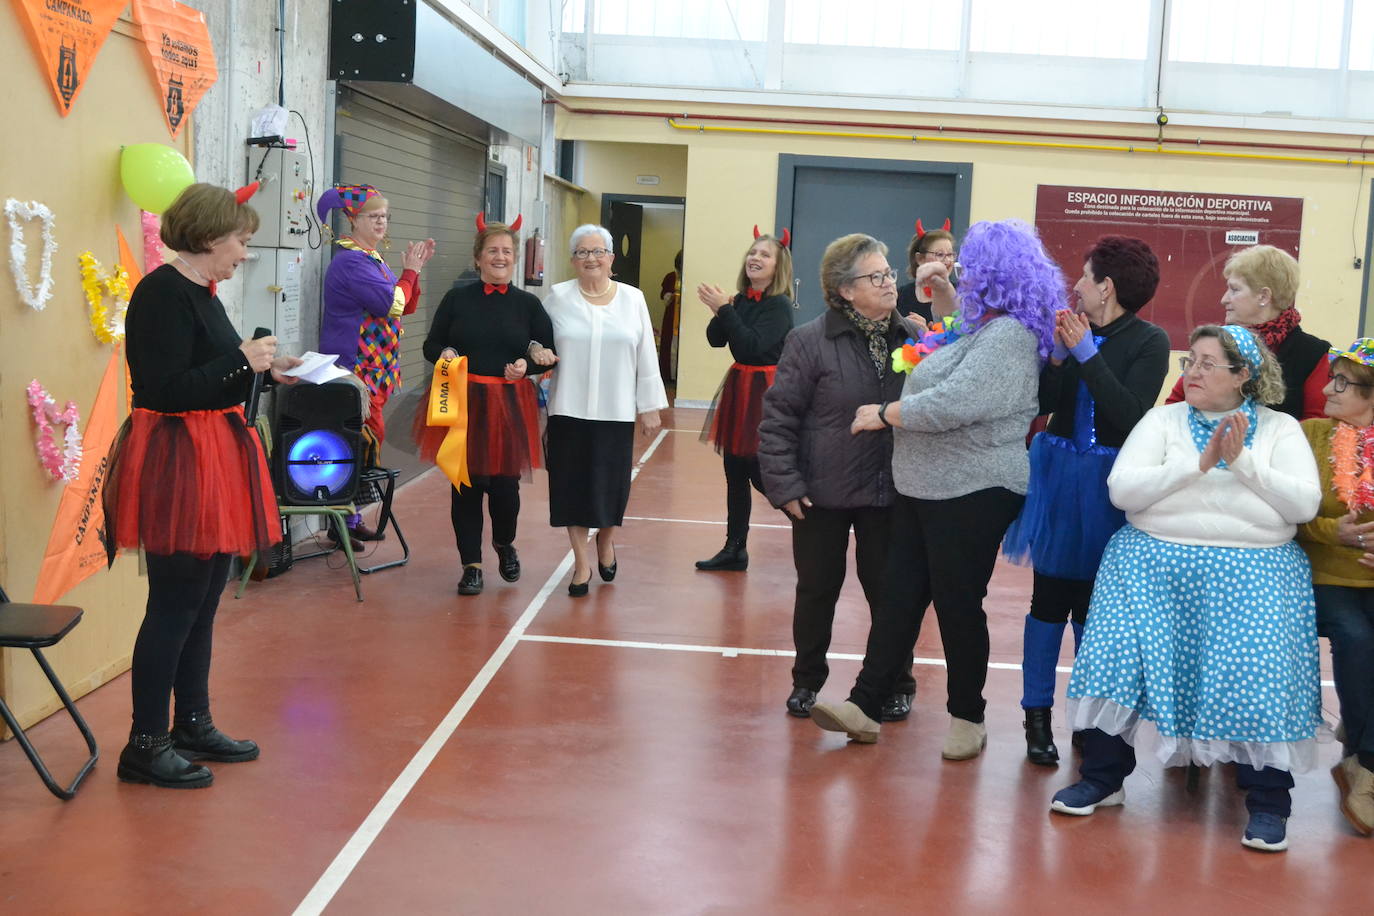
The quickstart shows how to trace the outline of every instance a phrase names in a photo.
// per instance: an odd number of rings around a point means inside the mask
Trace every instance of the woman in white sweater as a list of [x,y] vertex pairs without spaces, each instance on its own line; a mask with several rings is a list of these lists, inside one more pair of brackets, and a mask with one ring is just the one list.
[[1293,772],[1309,769],[1315,761],[1315,730],[1320,721],[1318,650],[1309,564],[1294,540],[1296,525],[1313,517],[1321,500],[1316,465],[1295,419],[1261,405],[1282,400],[1285,391],[1277,361],[1254,333],[1234,326],[1203,326],[1192,332],[1190,355],[1181,358],[1186,402],[1151,409],[1129,435],[1107,480],[1112,501],[1126,513],[1127,523],[1108,543],[1098,575],[1083,640],[1068,690],[1070,720],[1083,739],[1081,781],[1055,794],[1051,810],[1080,816],[1124,801],[1123,781],[1135,767],[1135,748],[1148,739],[1165,765],[1234,763],[1250,816],[1242,844],[1265,851],[1285,850]]
[[567,528],[576,563],[568,589],[573,598],[587,595],[591,576],[590,528],[599,528],[596,540],[598,570],[603,581],[612,581],[617,571],[614,537],[628,502],[635,421],[646,436],[660,427],[659,410],[668,406],[646,304],[641,290],[610,279],[614,256],[612,236],[603,226],[585,225],[574,230],[569,245],[575,278],[553,286],[544,306],[551,319],[559,362],[551,381],[545,454],[550,484],[550,525]]

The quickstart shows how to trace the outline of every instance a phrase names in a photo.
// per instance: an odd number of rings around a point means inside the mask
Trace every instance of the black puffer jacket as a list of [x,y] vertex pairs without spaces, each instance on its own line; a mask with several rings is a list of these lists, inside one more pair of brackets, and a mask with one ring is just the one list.
[[[863,336],[841,312],[830,308],[824,315],[793,330],[787,337],[774,382],[765,395],[758,456],[767,498],[776,508],[805,495],[818,507],[838,509],[890,506],[896,498],[891,469],[892,437],[889,429],[851,434],[850,427],[858,406],[899,399],[905,377],[885,365],[881,380],[874,368]],[[889,331],[889,352],[915,333],[914,327],[894,314]]]

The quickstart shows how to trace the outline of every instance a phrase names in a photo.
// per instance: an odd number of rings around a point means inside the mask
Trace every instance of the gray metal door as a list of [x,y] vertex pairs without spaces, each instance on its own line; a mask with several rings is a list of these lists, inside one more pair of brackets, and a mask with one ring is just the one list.
[[827,244],[846,233],[863,232],[884,241],[889,247],[888,261],[898,274],[898,284],[906,283],[906,251],[918,217],[927,228],[937,228],[949,217],[956,237],[967,229],[972,173],[972,163],[940,163],[780,155],[776,231],[790,227],[798,303],[797,323],[819,316],[825,308],[819,286],[819,263]]

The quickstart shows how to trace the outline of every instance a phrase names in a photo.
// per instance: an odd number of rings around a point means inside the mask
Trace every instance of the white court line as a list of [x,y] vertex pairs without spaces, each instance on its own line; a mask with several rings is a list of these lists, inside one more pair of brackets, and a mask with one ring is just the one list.
[[[453,734],[523,636],[526,629],[573,564],[573,553],[569,551],[453,706],[374,807],[295,910],[296,916],[319,915],[330,902],[445,744]],[[666,436],[667,430],[662,430],[642,455],[630,474],[632,482]]]
[[[523,641],[579,645],[717,654],[727,657],[749,656],[794,657],[796,651],[740,647],[729,647],[706,645],[665,643],[524,634],[519,638]],[[825,657],[829,660],[863,661],[864,656],[858,654],[828,652]],[[1022,666],[1015,663],[988,662],[989,670],[1021,671]],[[914,657],[914,664],[946,667],[945,659]],[[1072,667],[1058,666],[1055,670],[1060,673],[1072,673]],[[1334,681],[1321,681],[1322,687],[1334,687]]]
[[[719,521],[684,519],[656,517],[644,517],[624,516],[625,520],[687,524],[722,526],[726,525],[727,521]],[[791,526],[751,522],[749,528],[765,528],[790,530]]]

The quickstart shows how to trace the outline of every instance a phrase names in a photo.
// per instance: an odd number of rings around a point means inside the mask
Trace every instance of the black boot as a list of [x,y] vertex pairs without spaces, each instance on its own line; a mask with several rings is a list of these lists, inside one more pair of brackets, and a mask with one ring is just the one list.
[[155,735],[131,734],[128,744],[121,752],[116,774],[120,780],[133,783],[145,783],[168,788],[200,788],[209,786],[213,780],[213,774],[208,768],[191,763],[174,750],[171,736],[167,734]]
[[711,571],[745,571],[749,562],[744,540],[727,539],[724,547],[710,559],[695,562],[696,569]]
[[1027,757],[1034,764],[1045,766],[1058,766],[1059,754],[1053,740],[1051,727],[1052,713],[1051,708],[1029,708],[1024,710],[1025,718],[1023,723],[1027,742]]
[[171,734],[173,745],[177,753],[189,760],[206,760],[229,763],[254,760],[259,756],[260,750],[257,744],[250,740],[234,740],[216,728],[208,712],[202,712],[176,718]]

